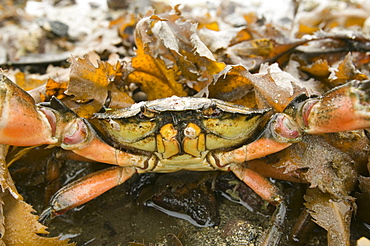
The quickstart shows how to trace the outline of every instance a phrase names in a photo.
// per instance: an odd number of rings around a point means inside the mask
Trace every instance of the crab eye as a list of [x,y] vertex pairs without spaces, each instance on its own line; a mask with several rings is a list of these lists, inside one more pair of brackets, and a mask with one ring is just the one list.
[[221,117],[222,113],[222,110],[218,108],[217,108],[216,104],[212,104],[207,108],[203,109],[202,113],[205,118],[217,118]]
[[139,112],[136,117],[140,120],[148,120],[148,121],[152,120],[156,117],[157,113],[156,111],[149,109],[145,106],[143,106],[140,108],[140,112]]

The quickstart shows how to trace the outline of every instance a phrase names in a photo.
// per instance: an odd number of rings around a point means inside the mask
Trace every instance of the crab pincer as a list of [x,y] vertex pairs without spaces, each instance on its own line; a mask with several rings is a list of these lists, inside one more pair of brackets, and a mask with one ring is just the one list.
[[41,108],[35,106],[35,102],[34,99],[6,77],[0,74],[0,140],[2,144],[6,144],[20,146],[27,146],[45,144],[55,144],[59,141],[51,135],[53,135],[53,129],[49,121],[50,117],[54,114],[48,110],[43,111]]
[[303,131],[310,134],[316,134],[336,132],[363,129],[370,128],[370,80],[365,80],[363,81],[351,81],[343,85],[337,87],[329,91],[320,97],[307,99],[297,103],[295,106],[295,110],[285,110],[292,112],[295,116]]

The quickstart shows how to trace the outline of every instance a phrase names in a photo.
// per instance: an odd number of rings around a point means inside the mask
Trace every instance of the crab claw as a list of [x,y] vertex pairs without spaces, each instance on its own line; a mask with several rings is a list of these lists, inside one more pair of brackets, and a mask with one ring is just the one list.
[[88,159],[99,162],[123,166],[138,166],[138,163],[145,163],[146,157],[130,154],[119,150],[111,146],[102,140],[88,121],[80,117],[56,98],[52,98],[50,106],[57,112],[57,124],[55,128],[55,134],[58,138],[60,147],[66,150],[71,150],[76,154]]
[[296,105],[290,105],[290,108],[285,111],[287,114],[292,113],[292,108],[297,109],[293,113],[297,121],[305,132],[312,134],[317,134],[352,130],[365,129],[370,127],[370,80],[364,81],[352,81],[329,91],[321,97],[308,99],[303,101],[296,100]]
[[270,154],[275,153],[288,147],[292,144],[301,141],[302,137],[300,129],[291,116],[281,113],[277,113],[271,118],[260,135],[256,140],[231,151],[226,152],[220,151],[212,154],[216,164],[220,169],[225,167],[227,169],[230,163],[240,163],[259,158],[264,157]]
[[45,144],[55,144],[58,140],[53,137],[53,130],[49,121],[55,118],[54,113],[50,110],[43,111],[36,107],[33,98],[2,74],[0,74],[0,143],[5,144],[21,146],[25,146]]
[[33,98],[10,80],[0,73],[0,144],[4,144],[18,146],[27,146],[48,144],[54,146],[60,146],[64,149],[71,150],[75,153],[86,158],[100,162],[125,166],[133,166],[139,163],[144,163],[145,157],[136,155],[132,155],[116,149],[106,143],[100,138],[87,120],[81,118],[56,98],[51,99],[49,107],[40,106],[35,106],[35,102]]

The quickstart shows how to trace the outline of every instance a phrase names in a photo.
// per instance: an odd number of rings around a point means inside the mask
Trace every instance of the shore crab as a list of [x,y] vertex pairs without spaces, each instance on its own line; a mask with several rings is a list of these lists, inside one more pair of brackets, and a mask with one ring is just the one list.
[[283,199],[277,188],[266,178],[248,166],[248,161],[276,153],[301,140],[304,133],[317,134],[370,128],[370,108],[369,99],[370,81],[351,81],[330,91],[319,97],[297,96],[282,113],[270,113],[270,109],[252,109],[215,99],[186,97],[172,97],[137,103],[128,108],[117,110],[108,110],[103,113],[96,113],[94,117],[99,126],[93,126],[87,119],[81,118],[55,98],[51,100],[50,105],[35,105],[33,98],[3,75],[0,82],[1,98],[0,143],[18,146],[45,145],[57,146],[88,159],[113,165],[112,167],[96,172],[71,183],[59,190],[50,201],[50,206],[42,216],[59,215],[94,198],[129,179],[134,173],[155,172],[173,172],[181,170],[205,171],[214,170],[231,171],[265,200],[275,205],[282,204]]

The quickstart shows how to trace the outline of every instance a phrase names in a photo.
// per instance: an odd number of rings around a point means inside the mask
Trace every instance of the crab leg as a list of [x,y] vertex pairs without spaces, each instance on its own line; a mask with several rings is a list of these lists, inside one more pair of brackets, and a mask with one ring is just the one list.
[[315,134],[353,130],[369,128],[370,126],[370,80],[364,81],[352,81],[339,87],[337,87],[317,99],[309,99],[302,103],[298,108],[296,117],[298,122],[301,124],[305,132]]
[[279,191],[277,187],[273,184],[265,177],[258,173],[246,167],[244,167],[240,164],[230,166],[231,171],[241,180],[252,189],[263,199],[269,202],[274,205],[278,204],[282,201],[282,197],[279,195]]
[[249,168],[257,172],[263,176],[273,178],[279,180],[283,180],[298,183],[306,183],[307,181],[302,176],[300,172],[300,170],[295,170],[293,171],[287,170],[287,168],[280,166],[277,168],[274,167],[264,159],[256,159],[254,160],[248,161],[248,168]]
[[272,223],[264,239],[260,244],[266,246],[271,245],[276,245],[277,242],[279,242],[282,234],[282,228],[284,224],[286,217],[286,205],[283,198],[280,194],[279,189],[265,177],[255,171],[243,166],[242,164],[237,164],[230,166],[231,171],[241,180],[251,188],[262,198],[272,204],[276,206],[275,212],[271,221]]
[[292,144],[301,140],[301,133],[298,126],[289,115],[283,114],[275,114],[269,121],[261,135],[253,142],[232,151],[213,153],[214,161],[219,168],[229,169],[241,180],[251,188],[260,196],[265,200],[275,205],[279,204],[282,200],[277,187],[270,182],[263,176],[257,172],[250,169],[239,164],[249,160],[257,159],[286,148]]
[[227,170],[228,164],[233,163],[241,163],[246,161],[255,159],[263,157],[273,153],[275,153],[288,147],[292,144],[301,141],[301,134],[299,126],[297,125],[289,115],[284,114],[276,114],[270,119],[261,135],[253,142],[231,151],[225,152],[215,152],[213,155],[217,168],[221,169],[223,168]]
[[227,152],[213,153],[214,161],[218,167],[231,170],[236,176],[250,187],[265,200],[275,205],[279,204],[282,199],[279,194],[278,188],[270,182],[263,176],[257,172],[250,169],[239,164],[249,160],[263,157],[270,154],[286,148],[293,143],[301,140],[301,134],[298,126],[289,115],[283,114],[275,114],[269,121],[263,132],[257,140],[251,143],[234,150]]
[[128,167],[124,168],[117,166],[98,171],[94,173],[90,174],[67,185],[61,189],[54,195],[50,201],[50,207],[44,211],[42,215],[40,216],[40,220],[43,220],[51,215],[56,216],[64,213],[69,210],[85,203],[97,197],[112,188],[121,184],[131,177],[136,172],[135,168]]
[[149,158],[146,156],[136,155],[124,152],[114,148],[106,143],[97,135],[95,131],[87,121],[78,118],[75,123],[71,126],[72,130],[67,129],[62,139],[61,147],[64,149],[73,151],[75,153],[88,159],[108,164],[112,164],[126,167],[133,166],[140,167],[140,164],[144,165],[145,161]]

